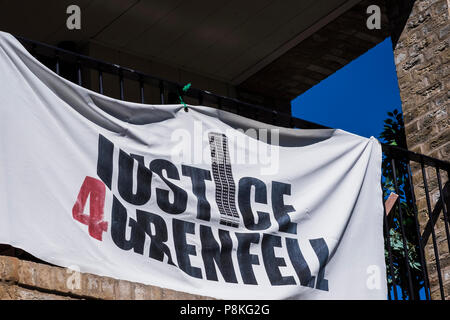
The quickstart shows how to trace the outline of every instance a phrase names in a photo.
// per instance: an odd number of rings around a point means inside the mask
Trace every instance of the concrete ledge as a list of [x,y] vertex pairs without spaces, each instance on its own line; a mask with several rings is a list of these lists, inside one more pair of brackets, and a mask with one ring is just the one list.
[[75,274],[73,270],[18,259],[18,258],[6,256],[0,256],[0,299],[45,299],[96,299],[119,300],[211,300],[212,298],[180,292],[168,289],[121,280],[84,273]]

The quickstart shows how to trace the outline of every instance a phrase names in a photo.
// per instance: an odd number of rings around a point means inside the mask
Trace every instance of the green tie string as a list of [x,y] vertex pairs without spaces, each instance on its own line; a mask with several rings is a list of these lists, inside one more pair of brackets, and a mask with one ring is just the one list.
[[[185,85],[182,89],[182,93],[183,95],[187,93],[187,92],[190,88],[191,87],[191,83],[189,83]],[[182,95],[179,95],[180,102],[184,105],[184,109],[187,113],[188,109],[187,106],[182,97]]]

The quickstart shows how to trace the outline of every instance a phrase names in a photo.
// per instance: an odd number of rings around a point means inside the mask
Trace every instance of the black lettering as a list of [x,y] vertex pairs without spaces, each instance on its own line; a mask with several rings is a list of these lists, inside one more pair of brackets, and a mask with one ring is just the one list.
[[328,260],[329,252],[328,246],[323,238],[313,239],[309,241],[319,261],[319,270],[316,285],[316,289],[328,291],[328,280],[324,279],[325,269],[326,264]]
[[281,237],[269,234],[264,234],[262,240],[262,252],[264,264],[267,274],[272,285],[291,285],[296,284],[295,279],[291,276],[283,277],[279,269],[280,266],[286,266],[285,258],[277,257],[275,256],[274,247],[281,247]]
[[[112,212],[111,225],[111,234],[113,242],[120,248],[123,250],[130,250],[132,247],[136,253],[143,254],[145,239],[145,234],[143,229],[138,225],[136,221],[131,218],[128,219],[127,210],[114,195],[113,200]],[[129,220],[128,226],[131,228],[130,239],[126,240],[126,235],[127,221]]]
[[[144,164],[144,160],[142,156],[131,156],[121,150],[119,152],[119,162],[118,185],[118,190],[121,197],[129,203],[136,205],[142,205],[148,202],[151,196],[151,185],[152,173]],[[133,193],[133,169],[136,164],[137,166],[136,189],[136,193]]]
[[173,228],[173,233],[175,249],[179,268],[189,275],[198,278],[202,279],[201,268],[193,267],[191,264],[189,256],[190,255],[196,256],[195,246],[188,244],[186,240],[186,233],[195,234],[195,224],[193,223],[175,219],[172,220]]
[[300,249],[297,239],[286,238],[286,244],[288,253],[292,264],[299,278],[301,286],[314,287],[315,277],[311,276],[311,272],[309,267]]
[[218,280],[215,264],[216,263],[225,281],[232,283],[237,283],[237,279],[235,273],[231,256],[233,244],[228,231],[218,229],[221,245],[218,244],[214,238],[211,228],[200,224],[200,238],[202,246],[202,256],[205,268],[206,278],[209,280],[219,281]]
[[[179,172],[174,164],[169,161],[162,159],[154,159],[150,165],[150,169],[161,178],[172,191],[174,195],[174,202],[170,204],[169,197],[169,191],[164,189],[156,188],[156,193],[157,203],[160,209],[170,214],[178,214],[182,213],[186,210],[187,202],[187,195],[186,191],[172,183],[167,178],[176,180],[180,180]],[[162,173],[164,171],[168,174],[166,179]]]
[[99,177],[105,184],[111,190],[112,177],[113,167],[113,157],[114,147],[113,143],[99,133],[98,150],[97,173]]
[[293,234],[297,234],[297,224],[292,222],[288,214],[290,212],[296,212],[292,205],[285,205],[284,202],[283,195],[291,195],[291,186],[292,185],[274,181],[272,183],[272,206],[275,217],[279,225],[279,231]]
[[260,265],[258,256],[250,253],[250,247],[251,243],[255,244],[259,243],[260,235],[257,233],[235,233],[238,240],[237,255],[240,270],[242,278],[245,284],[257,285],[258,284],[254,274],[252,265]]
[[185,165],[182,165],[182,174],[191,178],[193,192],[197,199],[197,219],[205,220],[206,221],[210,221],[210,205],[206,198],[206,191],[205,180],[211,181],[211,175],[209,170],[193,167]]
[[[136,215],[138,225],[142,228],[145,232],[149,236],[151,240],[149,253],[149,257],[159,261],[163,261],[165,254],[168,258],[168,264],[174,265],[169,247],[165,243],[168,239],[167,227],[163,218],[158,215],[148,212],[140,210],[137,210]],[[153,224],[155,233],[153,234],[151,231],[151,226]]]
[[258,219],[258,224],[255,223],[254,215],[252,211],[250,199],[251,191],[252,187],[255,187],[255,202],[265,204],[267,204],[267,191],[266,186],[264,182],[256,178],[250,177],[244,177],[239,180],[238,200],[239,208],[241,212],[243,219],[245,227],[250,230],[264,230],[270,228],[270,221],[269,214],[266,212],[257,211]]

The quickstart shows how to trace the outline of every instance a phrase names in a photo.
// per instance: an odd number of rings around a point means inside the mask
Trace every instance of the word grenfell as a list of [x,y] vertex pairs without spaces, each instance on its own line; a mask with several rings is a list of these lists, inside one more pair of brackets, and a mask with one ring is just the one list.
[[[264,267],[266,277],[272,286],[297,285],[328,291],[328,280],[324,278],[325,268],[329,255],[328,245],[323,238],[311,239],[307,242],[314,252],[319,263],[318,275],[313,275],[297,238],[297,224],[290,220],[289,213],[295,211],[294,207],[284,203],[284,197],[290,195],[292,185],[272,180],[271,196],[271,212],[255,211],[250,203],[267,204],[267,187],[265,182],[254,177],[242,177],[235,186],[230,163],[228,159],[226,134],[210,134],[212,171],[182,164],[181,169],[166,159],[152,159],[147,168],[143,156],[127,153],[119,148],[118,157],[114,157],[115,144],[99,134],[97,173],[101,181],[87,176],[84,185],[91,186],[81,190],[73,211],[75,219],[89,226],[89,235],[102,241],[102,232],[107,232],[106,221],[100,221],[103,217],[102,209],[94,209],[96,201],[104,196],[105,185],[112,191],[113,177],[117,177],[116,183],[118,194],[112,196],[110,234],[115,245],[123,250],[131,250],[143,256],[146,238],[150,240],[148,257],[178,268],[193,278],[238,283],[237,271],[244,284],[257,285],[261,281],[254,271],[255,266]],[[182,176],[188,177],[197,203],[195,218],[191,216],[187,222],[183,214],[188,206],[188,192],[176,184],[180,179],[180,171]],[[215,181],[215,199],[220,217],[214,217],[210,199],[206,195],[206,181]],[[155,187],[156,206],[150,208],[144,207],[152,197],[152,181],[155,177],[165,184],[165,188]],[[83,209],[89,193],[91,198],[90,217],[84,219]],[[283,275],[280,268],[286,266],[286,258],[291,262],[293,274]],[[193,258],[201,258],[205,270],[191,264]],[[188,241],[196,237],[199,249]],[[239,228],[241,219],[246,230]],[[276,226],[272,225],[270,214],[274,219]],[[202,256],[197,257],[197,248]],[[130,205],[138,208],[129,209]],[[217,268],[221,276],[219,280]]]

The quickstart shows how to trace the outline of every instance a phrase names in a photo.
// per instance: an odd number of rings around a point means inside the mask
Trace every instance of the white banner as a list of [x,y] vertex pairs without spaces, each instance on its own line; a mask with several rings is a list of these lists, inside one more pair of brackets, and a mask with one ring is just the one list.
[[384,255],[382,194],[380,186],[381,146],[375,138],[366,139],[340,130],[305,130],[276,127],[204,106],[188,106],[187,113],[181,105],[145,105],[112,99],[76,85],[60,77],[37,61],[10,34],[0,33],[0,242],[21,248],[41,259],[63,267],[76,266],[80,271],[158,286],[200,295],[229,299],[385,299],[387,295]]

